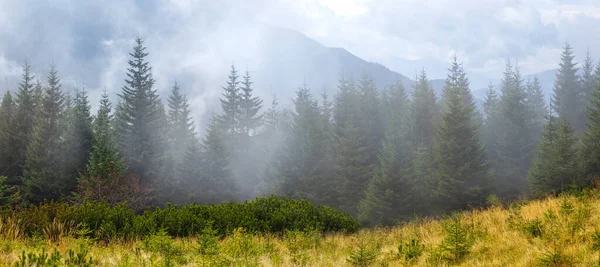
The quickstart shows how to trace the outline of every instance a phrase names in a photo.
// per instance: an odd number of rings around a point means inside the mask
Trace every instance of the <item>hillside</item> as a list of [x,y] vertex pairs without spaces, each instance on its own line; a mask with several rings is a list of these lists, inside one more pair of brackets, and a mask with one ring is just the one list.
[[[514,204],[507,208],[498,205],[484,210],[466,211],[448,219],[440,220],[426,219],[391,228],[364,229],[355,234],[330,234],[323,236],[315,232],[289,232],[280,237],[272,234],[256,236],[238,230],[221,241],[212,238],[208,232],[196,238],[173,239],[160,233],[141,241],[120,241],[101,244],[87,238],[74,238],[64,233],[58,234],[56,244],[41,238],[12,239],[15,229],[11,220],[0,224],[0,265],[11,265],[26,258],[39,259],[38,255],[52,254],[51,258],[64,258],[77,262],[76,258],[92,260],[94,264],[102,266],[154,266],[168,264],[187,266],[293,266],[297,265],[320,266],[528,266],[595,266],[599,263],[600,237],[600,191],[589,191],[578,196],[552,197],[523,204]],[[26,256],[23,252],[32,254]]]

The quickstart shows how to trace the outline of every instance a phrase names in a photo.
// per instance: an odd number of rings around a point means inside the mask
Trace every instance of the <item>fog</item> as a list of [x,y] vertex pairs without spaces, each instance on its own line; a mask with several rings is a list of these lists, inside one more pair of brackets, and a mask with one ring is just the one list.
[[[396,81],[400,81],[410,96],[417,75],[423,70],[427,71],[432,86],[439,100],[451,59],[456,56],[463,65],[470,80],[470,88],[479,105],[483,100],[485,87],[491,82],[498,92],[507,58],[517,62],[523,77],[531,78],[538,73],[547,102],[551,93],[554,76],[564,43],[568,41],[573,47],[577,62],[581,62],[588,51],[595,59],[600,53],[600,38],[589,38],[597,35],[600,24],[600,4],[593,0],[583,1],[534,0],[530,1],[497,0],[423,1],[360,0],[258,1],[200,1],[186,0],[136,1],[130,0],[86,1],[68,0],[34,1],[0,0],[0,93],[7,90],[16,91],[21,77],[23,62],[28,61],[35,76],[45,82],[50,65],[56,66],[65,91],[73,92],[77,88],[86,88],[95,114],[103,90],[107,91],[114,106],[124,84],[128,59],[136,37],[143,38],[148,51],[156,88],[165,105],[172,85],[177,82],[188,99],[199,138],[203,137],[211,115],[222,113],[220,101],[230,68],[234,64],[241,76],[247,71],[252,75],[254,94],[263,100],[262,113],[267,111],[274,95],[279,99],[281,109],[293,109],[295,91],[303,84],[310,88],[316,100],[321,103],[321,93],[327,93],[331,102],[336,94],[340,74],[358,80],[364,73],[369,74],[380,92]],[[261,162],[245,161],[238,155],[231,164],[235,173],[256,172],[257,166],[272,165],[269,158],[285,141],[284,136],[265,140],[271,148]],[[253,196],[257,181],[238,177],[245,193]],[[262,150],[267,144],[259,143],[245,149]]]

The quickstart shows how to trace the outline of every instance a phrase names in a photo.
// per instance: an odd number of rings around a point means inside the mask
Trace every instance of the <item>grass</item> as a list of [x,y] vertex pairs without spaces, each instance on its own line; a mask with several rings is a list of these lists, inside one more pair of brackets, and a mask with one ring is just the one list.
[[600,191],[590,191],[582,196],[570,196],[552,197],[504,207],[496,205],[487,209],[468,211],[443,219],[424,219],[389,228],[363,229],[354,234],[323,234],[316,232],[289,232],[279,235],[252,235],[239,228],[231,235],[221,240],[209,229],[199,236],[186,238],[172,238],[162,231],[142,240],[101,242],[79,237],[76,233],[59,230],[64,226],[57,222],[56,229],[48,229],[48,237],[23,238],[14,220],[5,220],[0,223],[0,266],[27,266],[24,261],[41,259],[56,263],[44,266],[378,266],[600,266]]

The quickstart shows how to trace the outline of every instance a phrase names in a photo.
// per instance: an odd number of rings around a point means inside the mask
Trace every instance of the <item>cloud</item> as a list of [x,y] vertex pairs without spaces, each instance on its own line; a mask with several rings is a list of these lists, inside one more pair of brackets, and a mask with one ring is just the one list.
[[[159,91],[165,96],[174,81],[178,80],[189,97],[200,125],[208,114],[219,109],[215,103],[230,65],[234,62],[241,70],[248,69],[252,71],[261,67],[264,57],[264,25],[297,30],[328,46],[342,47],[366,60],[382,62],[394,57],[411,59],[430,58],[447,61],[456,53],[471,71],[492,77],[500,75],[506,56],[518,58],[524,72],[535,72],[555,67],[563,41],[570,40],[579,56],[589,47],[594,55],[600,55],[600,38],[594,38],[600,25],[600,6],[596,1],[518,0],[405,0],[304,0],[253,1],[231,0],[218,1],[200,0],[159,0],[155,1],[123,0],[90,1],[68,0],[39,1],[33,0],[2,0],[0,18],[0,77],[6,77],[9,88],[15,88],[20,73],[14,70],[27,58],[31,62],[38,77],[44,77],[51,61],[57,65],[66,87],[84,86],[90,89],[91,101],[96,101],[102,88],[106,88],[114,96],[121,88],[125,75],[126,61],[136,35],[145,37]],[[258,88],[260,94],[266,97],[271,94],[270,88]]]

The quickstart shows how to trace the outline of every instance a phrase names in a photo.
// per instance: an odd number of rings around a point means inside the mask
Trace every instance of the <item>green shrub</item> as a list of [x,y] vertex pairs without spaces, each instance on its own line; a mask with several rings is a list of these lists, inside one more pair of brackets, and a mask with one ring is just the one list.
[[[115,239],[131,240],[144,238],[152,235],[163,229],[171,237],[183,237],[201,234],[209,222],[220,237],[231,234],[236,228],[243,228],[250,233],[284,233],[289,230],[332,232],[354,232],[358,230],[358,222],[349,215],[326,206],[317,206],[305,200],[283,199],[273,196],[240,203],[229,202],[217,205],[185,205],[181,207],[169,205],[163,208],[149,209],[138,215],[124,203],[114,206],[100,202],[84,202],[77,207],[64,203],[48,202],[18,210],[10,210],[0,213],[0,221],[5,222],[8,217],[18,221],[23,234],[30,237],[36,235],[45,236],[54,241],[57,237],[76,233],[74,226],[85,226],[85,233],[78,232],[77,236],[82,236],[100,241],[109,242]],[[61,235],[58,226],[70,226]]]

